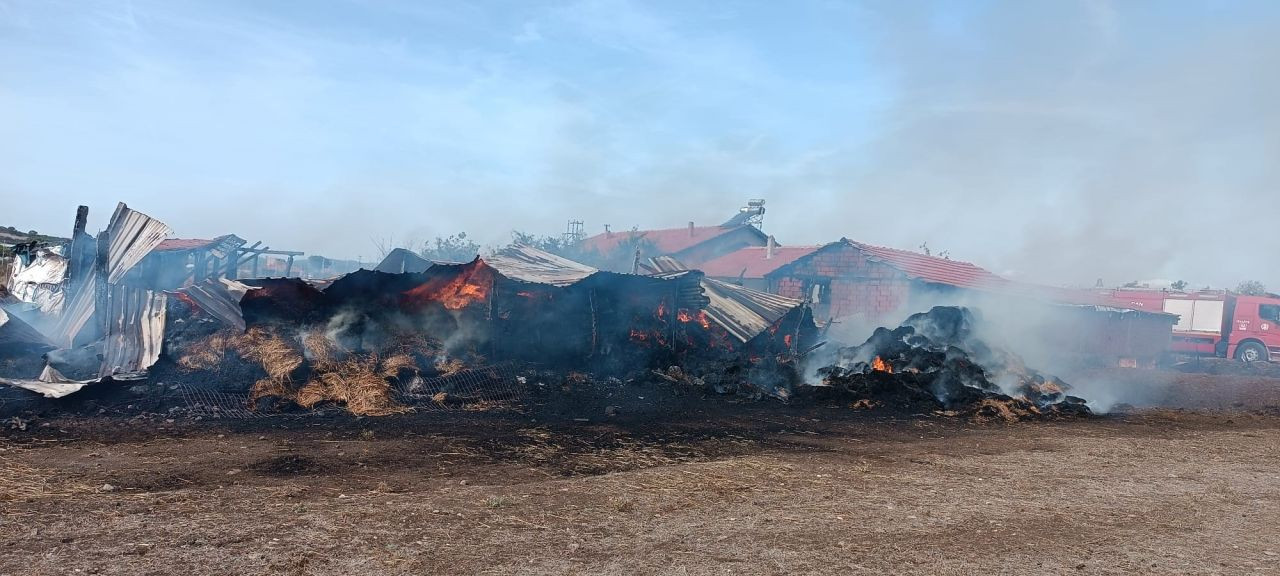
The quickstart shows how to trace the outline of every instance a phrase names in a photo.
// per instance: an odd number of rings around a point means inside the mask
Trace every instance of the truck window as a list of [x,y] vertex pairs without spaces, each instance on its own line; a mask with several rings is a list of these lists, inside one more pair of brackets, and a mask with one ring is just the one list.
[[1264,320],[1280,323],[1280,305],[1273,305],[1263,304],[1259,306],[1259,317]]

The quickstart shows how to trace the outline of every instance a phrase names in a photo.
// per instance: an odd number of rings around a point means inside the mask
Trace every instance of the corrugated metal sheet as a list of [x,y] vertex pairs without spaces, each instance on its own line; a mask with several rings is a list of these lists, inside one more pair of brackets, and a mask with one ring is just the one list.
[[0,346],[7,347],[13,346],[27,348],[48,348],[52,347],[43,334],[17,317],[11,315],[4,310],[0,308]]
[[709,319],[723,328],[741,342],[747,342],[767,330],[777,321],[793,310],[803,305],[803,301],[746,288],[714,279],[703,278],[702,285],[704,292],[710,301],[705,310]]
[[118,379],[126,379],[145,375],[145,371],[157,361],[163,341],[166,316],[166,293],[123,285],[111,287],[109,300],[110,304],[110,314],[103,352],[104,356],[99,377],[113,376]]
[[78,290],[66,301],[54,332],[54,337],[59,345],[65,347],[71,347],[75,338],[92,317],[95,306],[94,286],[98,280],[96,270],[90,268],[80,285]]
[[15,298],[24,302],[35,304],[36,308],[43,314],[56,315],[61,313],[65,298],[62,284],[66,274],[68,263],[67,259],[53,250],[45,248],[36,250],[24,265],[24,258],[15,258],[8,284],[9,290]]
[[67,378],[51,366],[46,365],[40,376],[36,379],[10,379],[0,378],[0,384],[12,386],[25,389],[39,393],[49,398],[61,398],[77,391],[87,385],[99,380],[72,380]]
[[516,245],[502,250],[491,256],[481,258],[481,260],[507,278],[520,281],[558,286],[568,286],[596,273],[598,269],[525,245]]
[[187,297],[206,313],[223,323],[241,330],[246,328],[240,303],[246,293],[255,288],[234,280],[221,279],[207,279],[201,283],[188,286],[173,292],[179,293]]
[[652,275],[679,272],[688,270],[687,266],[674,257],[666,255],[661,255],[654,257],[648,258],[640,264],[641,269],[641,273]]
[[110,242],[108,256],[108,284],[118,284],[123,276],[173,232],[169,226],[142,213],[130,209],[123,203],[119,203],[108,227],[108,231]]
[[651,272],[652,277],[674,281],[689,276],[697,277],[707,302],[703,307],[709,319],[740,341],[746,342],[754,338],[769,328],[791,311],[803,305],[803,301],[751,289],[703,276],[703,271],[691,271],[677,260],[668,256],[659,256],[647,260],[642,267]]
[[[108,249],[108,284],[114,285],[172,232],[167,225],[142,213],[130,209],[123,203],[119,203],[107,228],[110,241]],[[71,346],[76,336],[94,315],[95,301],[94,295],[98,272],[95,265],[87,270],[84,279],[80,282],[78,291],[68,299],[56,329],[58,343],[64,346]]]

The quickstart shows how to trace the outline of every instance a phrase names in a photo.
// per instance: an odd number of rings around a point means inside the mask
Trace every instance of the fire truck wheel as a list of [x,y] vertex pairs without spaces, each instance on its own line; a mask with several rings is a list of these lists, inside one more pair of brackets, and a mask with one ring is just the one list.
[[1247,363],[1251,362],[1264,361],[1268,360],[1268,356],[1267,349],[1263,346],[1255,342],[1249,342],[1240,345],[1237,350],[1236,358]]

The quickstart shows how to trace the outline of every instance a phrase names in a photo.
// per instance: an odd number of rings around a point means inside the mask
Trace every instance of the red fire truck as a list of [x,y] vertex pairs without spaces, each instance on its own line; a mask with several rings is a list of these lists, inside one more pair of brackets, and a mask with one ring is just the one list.
[[1173,328],[1171,352],[1199,355],[1210,355],[1241,360],[1246,362],[1280,360],[1280,298],[1269,296],[1250,296],[1221,291],[1182,292],[1145,290],[1116,290],[1113,296],[1130,301],[1137,308],[1160,310],[1179,315],[1179,321]]

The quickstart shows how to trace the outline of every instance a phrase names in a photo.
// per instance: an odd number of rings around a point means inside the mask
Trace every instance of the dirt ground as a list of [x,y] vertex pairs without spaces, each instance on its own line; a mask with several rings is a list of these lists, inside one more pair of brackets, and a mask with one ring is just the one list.
[[368,419],[339,416],[232,421],[57,417],[0,436],[0,574],[1125,574],[1247,574],[1280,572],[1280,380],[1241,376],[1133,372],[1117,377],[1146,400],[1133,410],[1085,419],[1011,424],[974,422],[931,415],[889,415],[837,406],[795,406],[688,397],[680,410],[591,413],[585,422],[561,414],[415,415]]

